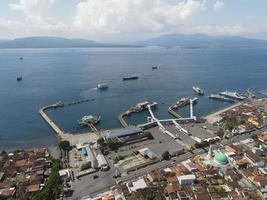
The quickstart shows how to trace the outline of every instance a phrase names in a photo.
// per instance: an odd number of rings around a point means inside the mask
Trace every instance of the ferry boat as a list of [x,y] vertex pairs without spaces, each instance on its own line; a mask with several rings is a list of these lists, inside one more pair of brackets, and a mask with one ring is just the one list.
[[218,94],[212,94],[208,97],[211,99],[217,100],[221,101],[234,102],[234,100],[226,97],[222,95]]
[[199,87],[198,86],[194,86],[192,87],[193,91],[194,91],[198,94],[200,95],[204,95],[204,91]]
[[190,98],[186,97],[185,97],[183,98],[182,98],[176,102],[176,105],[180,107],[185,106],[190,103]]
[[139,77],[135,75],[131,75],[133,76],[123,77],[123,81],[130,80],[134,80],[139,78]]
[[227,90],[223,92],[218,93],[220,94],[220,95],[234,99],[238,100],[242,100],[246,99],[246,97],[241,95],[240,94],[236,92],[228,91]]
[[101,83],[97,85],[97,89],[101,90],[109,88],[107,87],[109,86],[105,83]]
[[22,81],[23,77],[22,76],[18,76],[17,79],[17,81]]
[[156,106],[157,104],[157,102],[153,102],[145,101],[143,102],[141,102],[136,105],[135,108],[136,109],[140,111],[141,111],[148,107],[149,105],[151,108]]
[[86,115],[87,116],[83,116],[79,121],[78,119],[78,125],[80,126],[84,126],[88,124],[95,124],[99,123],[101,118],[100,116]]

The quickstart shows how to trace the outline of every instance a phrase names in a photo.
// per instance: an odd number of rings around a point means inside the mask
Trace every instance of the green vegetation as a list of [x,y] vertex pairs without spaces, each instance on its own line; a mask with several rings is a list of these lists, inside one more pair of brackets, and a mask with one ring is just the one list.
[[114,159],[114,163],[118,163],[120,160],[124,160],[125,158],[125,156],[119,155],[118,157],[117,155]]
[[133,153],[134,155],[138,155],[140,153],[136,150],[134,150]]
[[63,140],[65,141],[60,141],[58,145],[59,147],[65,151],[70,149],[70,145],[69,141]]
[[118,142],[114,142],[113,140],[109,139],[108,138],[107,145],[110,149],[110,150],[115,151],[119,149],[119,147],[123,146],[122,145],[122,144]]
[[234,130],[238,128],[238,126],[244,124],[245,122],[240,120],[236,117],[225,117],[220,121],[222,122],[225,129],[230,131],[231,133]]
[[170,153],[168,152],[170,151],[164,151],[166,152],[162,153],[162,159],[165,160],[169,160],[171,157]]
[[258,138],[256,134],[252,134],[254,135],[251,135],[251,138],[255,140],[257,140],[257,138]]
[[155,200],[155,199],[154,195],[149,195],[151,196],[147,196],[142,200]]
[[209,146],[209,142],[205,141],[200,142],[202,143],[195,143],[194,147],[195,145],[195,148],[204,148],[208,146]]
[[87,162],[87,163],[82,164],[81,169],[81,171],[86,170],[91,168],[91,162]]
[[3,150],[0,152],[0,156],[6,155],[7,153],[7,152]]
[[97,144],[101,145],[99,146],[102,147],[106,147],[107,145],[104,139],[103,138],[99,138],[97,141]]
[[58,160],[53,160],[53,164],[51,172],[48,179],[45,183],[45,188],[34,196],[32,199],[33,200],[53,200],[57,199],[60,193],[60,189],[61,181],[59,173],[60,167],[60,161]]

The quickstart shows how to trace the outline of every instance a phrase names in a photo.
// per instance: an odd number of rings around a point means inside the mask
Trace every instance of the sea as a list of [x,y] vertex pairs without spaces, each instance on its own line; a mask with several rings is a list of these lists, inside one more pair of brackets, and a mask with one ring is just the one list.
[[[247,88],[262,92],[267,92],[267,48],[198,48],[194,49],[176,48],[146,47],[144,48],[73,48],[51,49],[0,49],[0,150],[30,149],[36,147],[50,147],[55,146],[56,140],[53,132],[50,128],[42,119],[38,112],[41,107],[63,101],[65,104],[84,99],[95,99],[91,101],[48,111],[48,115],[66,132],[74,133],[89,132],[87,128],[77,128],[77,122],[83,115],[92,115],[101,116],[101,121],[96,127],[101,130],[121,127],[118,121],[118,115],[141,101],[156,101],[158,105],[154,112],[158,119],[173,118],[168,113],[168,107],[183,97],[199,97],[198,102],[194,109],[196,116],[200,117],[231,104],[208,99],[209,95],[226,90],[230,90],[244,93]],[[147,122],[148,111],[127,116],[127,122],[133,125]],[[192,89],[192,85],[199,85],[205,92],[205,96],[197,96]],[[121,81],[124,76],[137,75],[140,79],[128,81]],[[107,83],[109,87],[107,90],[97,90],[96,86],[100,83]],[[189,108],[185,107],[178,112],[185,117],[189,116]],[[23,80],[18,82],[16,78],[22,74]],[[153,65],[159,65],[158,69],[152,70]]]

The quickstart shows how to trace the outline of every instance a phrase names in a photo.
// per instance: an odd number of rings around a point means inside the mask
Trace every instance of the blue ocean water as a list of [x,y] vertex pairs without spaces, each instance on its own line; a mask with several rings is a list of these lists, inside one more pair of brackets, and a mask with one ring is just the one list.
[[[146,100],[157,101],[159,105],[155,112],[157,118],[171,118],[166,109],[180,98],[186,96],[195,96],[191,88],[195,84],[200,86],[205,90],[206,96],[200,97],[195,110],[197,116],[201,116],[220,108],[228,105],[228,103],[209,100],[207,96],[211,93],[215,93],[226,89],[242,92],[247,88],[251,88],[263,91],[267,90],[267,48],[259,48],[205,49],[177,49],[151,48],[95,48],[73,49],[26,49],[0,50],[0,149],[12,149],[31,148],[37,146],[51,146],[55,144],[55,139],[52,131],[38,114],[38,109],[43,106],[51,104],[61,100],[66,103],[85,98],[94,98],[95,101],[49,111],[49,114],[64,131],[76,132],[76,124],[78,119],[87,114],[101,115],[101,122],[97,127],[101,129],[121,127],[118,121],[118,114],[139,102]],[[131,124],[146,122],[147,112],[131,115],[127,120]],[[102,82],[108,83],[110,89],[103,91],[95,90],[96,85]],[[131,81],[122,81],[122,77],[137,74],[140,79]],[[188,116],[190,110],[186,108],[181,111],[183,116]],[[16,77],[23,74],[23,81],[17,82]],[[160,65],[157,71],[151,69],[152,65]],[[25,58],[21,61],[19,57]]]

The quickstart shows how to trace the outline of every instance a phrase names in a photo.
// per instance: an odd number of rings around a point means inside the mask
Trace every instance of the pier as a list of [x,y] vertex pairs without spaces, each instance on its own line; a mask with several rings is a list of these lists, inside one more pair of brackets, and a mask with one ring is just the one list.
[[120,114],[118,120],[119,118],[119,121],[122,126],[122,127],[126,128],[129,127],[127,123],[125,122],[124,117],[128,115],[127,112],[124,112]]
[[47,114],[46,115],[45,111],[52,108],[64,107],[64,103],[63,105],[60,101],[59,103],[54,104],[44,107],[39,110],[39,113],[49,126],[53,129],[56,134],[56,135],[60,141],[61,140],[64,139],[64,135],[65,135],[64,131],[63,131],[55,124],[53,120],[49,118]]
[[135,106],[131,108],[125,112],[121,113],[118,118],[119,121],[122,126],[122,127],[127,128],[130,126],[125,122],[124,117],[133,114],[131,113],[136,113],[144,111],[144,110],[148,109],[148,106],[153,107],[157,105],[157,103],[156,102],[152,102],[144,101],[146,102],[139,103]]
[[[60,108],[64,107],[64,104],[62,102],[58,102],[58,103],[43,107],[38,111],[41,116],[44,120],[52,129],[55,133],[58,140],[60,141],[64,140],[69,141],[71,145],[75,145],[78,143],[82,143],[90,141],[96,142],[100,135],[100,134],[97,129],[93,126],[89,125],[89,126],[93,131],[93,132],[78,134],[72,135],[74,134],[64,132],[64,131],[59,128],[56,124],[45,112],[47,110],[51,109]],[[80,102],[84,102],[89,101],[91,100],[88,100],[84,101],[78,101]],[[71,105],[73,105],[72,102]]]
[[184,106],[190,105],[190,118],[194,119],[195,121],[196,119],[195,115],[194,117],[193,107],[195,103],[198,99],[195,97],[196,98],[186,100],[185,102],[181,102],[177,104],[177,103],[173,105],[168,108],[168,112],[176,118],[178,118],[176,119],[182,118],[175,110],[181,107],[186,107]]

